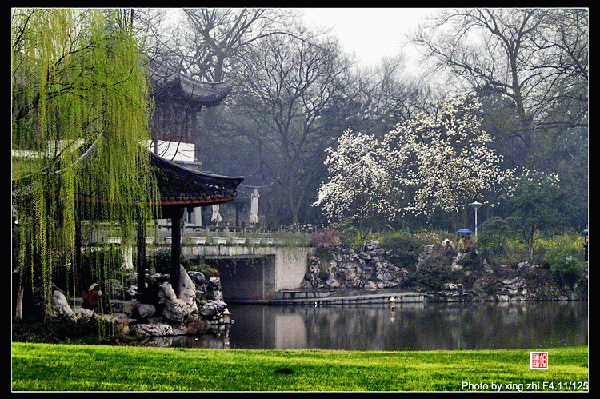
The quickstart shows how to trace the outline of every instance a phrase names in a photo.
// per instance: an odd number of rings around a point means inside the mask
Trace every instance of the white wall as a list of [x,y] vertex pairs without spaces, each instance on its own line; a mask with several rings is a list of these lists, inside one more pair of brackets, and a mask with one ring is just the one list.
[[[194,144],[189,143],[177,142],[166,141],[158,140],[158,150],[157,154],[162,157],[170,161],[179,161],[194,162]],[[155,151],[154,146],[154,141],[149,141],[148,149],[153,152]]]

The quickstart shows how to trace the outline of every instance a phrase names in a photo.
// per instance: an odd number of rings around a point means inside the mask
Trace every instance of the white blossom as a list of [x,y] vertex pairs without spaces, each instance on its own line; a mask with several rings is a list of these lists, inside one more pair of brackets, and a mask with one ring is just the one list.
[[385,215],[392,219],[407,212],[427,213],[436,208],[451,212],[455,212],[486,190],[492,190],[496,184],[501,184],[513,172],[500,169],[502,157],[489,147],[492,137],[481,128],[482,121],[479,115],[480,103],[463,93],[455,93],[439,105],[434,115],[420,113],[413,119],[398,124],[395,129],[387,133],[382,142],[370,135],[345,131],[339,139],[337,149],[327,149],[328,155],[325,163],[328,167],[329,180],[320,187],[317,200],[313,205],[320,205],[331,220],[351,216],[365,219],[376,215]]

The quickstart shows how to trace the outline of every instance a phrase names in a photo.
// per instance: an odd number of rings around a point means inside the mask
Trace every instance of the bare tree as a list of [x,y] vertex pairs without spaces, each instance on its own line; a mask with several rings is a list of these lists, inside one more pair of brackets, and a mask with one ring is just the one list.
[[[189,76],[206,82],[220,82],[225,80],[238,81],[242,68],[240,62],[257,41],[270,35],[287,33],[282,27],[290,14],[288,10],[264,9],[183,9],[186,19],[186,36],[182,45],[180,57],[182,70]],[[205,109],[201,119],[202,125],[195,135],[195,145],[196,157],[204,162],[206,166],[210,167],[211,157],[215,143],[215,136],[220,132],[222,123],[218,110],[214,108]]]
[[[530,161],[533,160],[537,144],[536,136],[550,128],[584,126],[587,122],[587,84],[588,24],[587,10],[507,9],[460,9],[442,12],[432,24],[419,30],[412,40],[426,50],[426,56],[435,61],[435,69],[449,69],[452,74],[478,91],[498,94],[511,100],[517,124],[509,134],[518,139]],[[567,97],[570,108],[568,113],[564,108]]]
[[276,179],[282,191],[286,206],[292,214],[292,223],[298,223],[301,207],[308,205],[307,196],[322,166],[322,161],[314,162],[322,158],[322,153],[332,134],[321,121],[325,112],[341,89],[342,77],[350,65],[344,61],[336,42],[329,40],[320,41],[314,37],[304,36],[302,40],[298,39],[303,33],[299,31],[293,35],[273,35],[263,38],[251,53],[247,54],[244,61],[244,105],[250,109],[256,121],[266,127],[265,135],[275,142],[279,156],[274,159],[278,173]]
[[187,42],[187,51],[183,58],[188,72],[192,75],[209,82],[217,82],[227,78],[236,73],[235,66],[244,55],[248,48],[263,37],[277,33],[285,33],[281,28],[281,22],[286,16],[286,11],[258,9],[184,9],[193,39]]
[[358,99],[361,105],[360,113],[363,119],[363,123],[352,128],[375,134],[380,138],[394,128],[396,124],[406,119],[410,119],[420,112],[430,113],[435,107],[434,95],[428,82],[408,79],[403,75],[405,68],[405,58],[401,55],[393,57],[383,57],[378,67],[358,70],[349,78],[349,96],[354,102]]

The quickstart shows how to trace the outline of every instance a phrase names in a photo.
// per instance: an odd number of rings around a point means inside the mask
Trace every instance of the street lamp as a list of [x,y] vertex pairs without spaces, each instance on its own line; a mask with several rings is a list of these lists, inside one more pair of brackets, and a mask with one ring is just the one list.
[[478,224],[478,210],[483,204],[477,201],[472,202],[474,203],[469,204],[469,205],[474,207],[475,213],[475,240],[477,240]]

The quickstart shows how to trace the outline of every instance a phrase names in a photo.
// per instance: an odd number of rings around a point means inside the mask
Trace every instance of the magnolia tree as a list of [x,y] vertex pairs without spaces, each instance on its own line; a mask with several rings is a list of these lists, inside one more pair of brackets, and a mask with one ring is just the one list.
[[480,197],[484,191],[493,189],[511,175],[511,171],[503,171],[500,166],[503,158],[490,148],[491,136],[481,129],[480,103],[462,92],[450,96],[438,106],[434,115],[419,114],[413,119],[398,124],[395,129],[386,134],[382,143],[368,135],[346,131],[339,140],[338,149],[327,149],[329,154],[325,162],[329,169],[329,181],[322,185],[315,205],[321,205],[330,220],[349,216],[359,218],[369,217],[375,214],[384,214],[391,220],[408,212],[415,214],[429,213],[437,208],[458,215],[461,211],[466,217],[466,203]]
[[390,188],[391,177],[387,167],[387,155],[381,143],[373,136],[367,134],[355,133],[347,129],[338,140],[338,146],[335,150],[331,148],[325,149],[328,154],[325,163],[328,167],[329,181],[321,185],[318,194],[318,198],[314,205],[320,205],[330,220],[341,220],[347,218],[355,218],[360,222],[370,219],[379,215],[386,215],[393,211],[391,192],[401,189],[397,187]]
[[385,143],[389,156],[397,162],[407,162],[414,159],[415,167],[409,170],[409,183],[416,188],[413,199],[408,206],[396,208],[399,212],[410,211],[416,214],[430,212],[436,208],[455,213],[464,212],[467,203],[481,196],[483,192],[492,190],[502,184],[505,179],[511,175],[511,171],[501,170],[502,156],[496,153],[490,146],[492,139],[488,133],[481,129],[480,102],[464,93],[457,93],[450,96],[438,106],[434,115],[419,114],[413,119],[397,125],[396,129],[386,134]]

